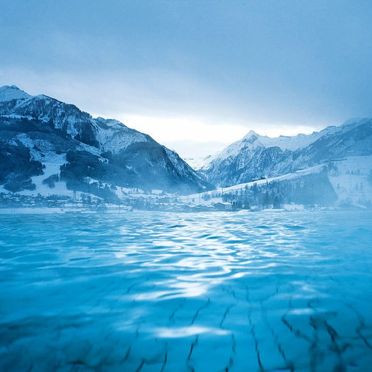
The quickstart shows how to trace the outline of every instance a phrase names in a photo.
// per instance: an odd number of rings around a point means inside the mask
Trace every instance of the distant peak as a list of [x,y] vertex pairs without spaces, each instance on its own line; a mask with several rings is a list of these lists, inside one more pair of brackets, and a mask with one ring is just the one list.
[[6,91],[19,91],[23,92],[20,88],[15,85],[3,85],[5,86],[1,86],[0,89],[1,92]]
[[259,135],[253,130],[251,130],[247,133],[246,137],[257,136]]
[[251,139],[252,137],[255,138],[259,137],[259,136],[255,131],[251,130],[243,137],[243,140]]
[[0,88],[0,102],[10,101],[16,99],[25,99],[30,97],[31,96],[16,86],[14,85],[5,85],[1,87]]

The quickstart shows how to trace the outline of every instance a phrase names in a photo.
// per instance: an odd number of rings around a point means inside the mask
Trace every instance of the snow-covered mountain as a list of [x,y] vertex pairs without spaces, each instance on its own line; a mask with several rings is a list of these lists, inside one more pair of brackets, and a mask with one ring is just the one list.
[[220,153],[210,159],[209,163],[201,169],[211,183],[220,186],[229,186],[290,173],[302,169],[336,160],[340,160],[346,157],[372,155],[372,119],[361,119],[348,122],[340,126],[334,126],[328,127],[321,131],[306,135],[302,134],[291,137],[283,136],[272,138],[261,136],[251,131],[241,140],[230,145]]
[[292,204],[307,206],[350,206],[362,208],[372,207],[372,155],[365,156],[352,156],[332,161],[281,175],[234,185],[192,195],[182,196],[181,200],[187,202],[195,208],[200,207],[209,207],[241,209],[270,208],[298,208]]
[[[339,203],[354,204],[372,204],[372,119],[352,120],[340,126],[332,126],[309,135],[285,136],[274,138],[263,136],[251,131],[241,140],[229,146],[217,155],[203,159],[204,165],[198,174],[173,151],[159,144],[148,135],[129,128],[114,119],[95,118],[71,104],[67,104],[45,95],[32,96],[14,86],[0,87],[0,203],[11,195],[18,197],[64,198],[70,200],[76,196],[115,202],[151,191],[153,196],[162,191],[181,194],[206,191],[214,185],[224,187],[233,186],[230,191],[236,193],[239,189],[239,197],[250,198],[250,204],[267,199],[270,194],[272,199],[288,202],[302,200],[301,192],[311,196],[307,199],[309,203],[316,203],[317,195],[329,195],[328,202],[334,199]],[[252,193],[245,192],[253,186]],[[224,190],[220,195],[228,195]],[[255,185],[259,186],[259,193]]]
[[59,195],[70,195],[74,192],[82,192],[100,197],[106,200],[117,199],[120,188],[140,188],[146,190],[157,189],[179,193],[186,193],[206,190],[210,185],[174,152],[163,146],[145,134],[129,128],[116,120],[96,118],[74,106],[44,95],[32,96],[14,86],[2,86],[0,92],[0,191],[24,194]]

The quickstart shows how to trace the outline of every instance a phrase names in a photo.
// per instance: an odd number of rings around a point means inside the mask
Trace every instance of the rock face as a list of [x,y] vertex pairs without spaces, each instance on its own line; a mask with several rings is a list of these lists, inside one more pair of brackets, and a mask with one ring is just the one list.
[[108,200],[116,198],[115,188],[119,187],[132,188],[140,188],[144,190],[158,189],[170,192],[181,193],[199,192],[207,189],[211,186],[174,152],[158,143],[149,136],[127,127],[116,120],[99,118],[94,118],[71,104],[64,103],[45,95],[31,96],[14,86],[5,86],[0,88],[0,186],[4,192],[21,192],[27,190],[38,194],[40,188],[50,187],[57,195],[69,191],[78,191],[90,193]]
[[363,119],[348,122],[338,127],[329,127],[319,132],[315,132],[310,135],[300,135],[292,137],[269,138],[250,131],[242,140],[229,146],[219,154],[211,159],[201,170],[210,182],[218,186],[228,186],[253,181],[259,179],[286,174],[317,165],[340,160],[351,157],[372,155],[372,119]]

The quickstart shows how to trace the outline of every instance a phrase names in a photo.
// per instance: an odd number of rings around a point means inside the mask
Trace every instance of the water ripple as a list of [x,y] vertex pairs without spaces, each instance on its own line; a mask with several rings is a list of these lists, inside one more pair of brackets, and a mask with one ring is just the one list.
[[372,237],[372,214],[367,212],[316,211],[304,212],[267,212],[258,213],[193,213],[185,214],[146,212],[114,215],[0,215],[0,370],[104,369],[109,370],[186,370],[217,371],[225,369],[240,371],[269,370],[367,370],[372,362],[372,275],[372,257],[369,250]]

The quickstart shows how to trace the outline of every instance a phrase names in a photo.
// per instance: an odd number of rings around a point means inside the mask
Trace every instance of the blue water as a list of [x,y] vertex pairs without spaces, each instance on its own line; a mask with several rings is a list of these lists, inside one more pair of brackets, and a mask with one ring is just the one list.
[[0,215],[0,371],[74,371],[97,370],[138,371],[345,371],[372,371],[372,213],[331,211],[273,212],[250,213],[187,213],[135,212],[115,215],[105,214]]

